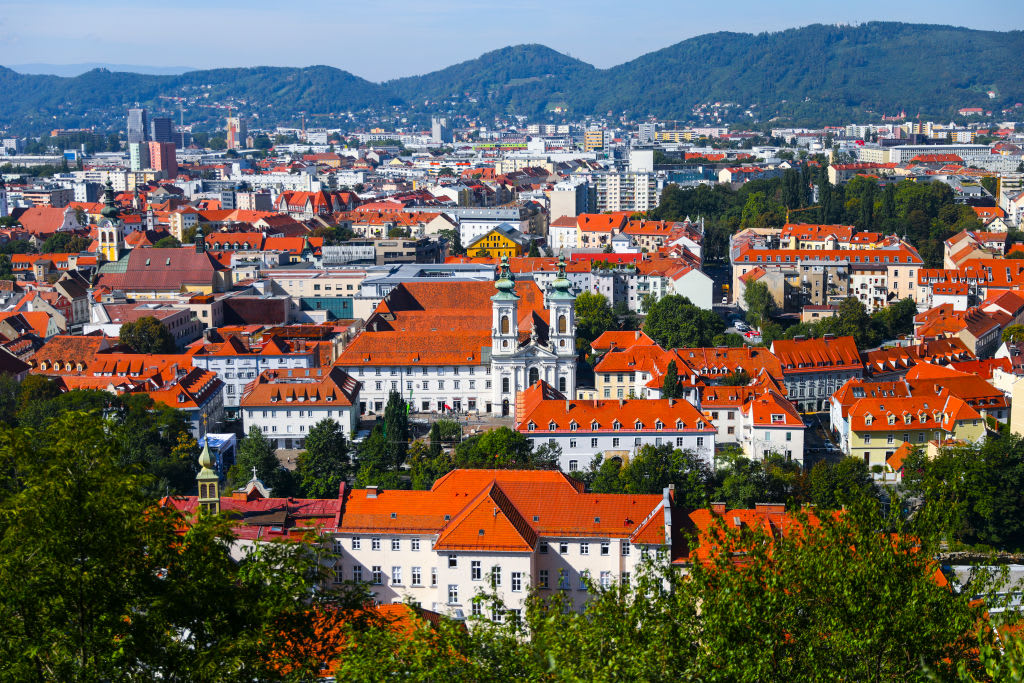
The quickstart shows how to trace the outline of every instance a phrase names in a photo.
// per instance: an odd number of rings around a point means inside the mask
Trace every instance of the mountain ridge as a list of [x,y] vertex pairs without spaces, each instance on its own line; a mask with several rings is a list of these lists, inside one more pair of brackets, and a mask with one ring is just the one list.
[[292,121],[305,112],[309,118],[399,107],[418,123],[436,113],[487,117],[510,112],[543,119],[556,109],[571,116],[626,112],[636,116],[688,119],[696,105],[719,101],[740,104],[739,119],[748,107],[762,122],[775,115],[789,120],[821,123],[906,110],[909,115],[952,116],[962,106],[1006,107],[1024,101],[1024,31],[986,31],[942,25],[873,22],[857,25],[816,25],[756,34],[723,31],[695,36],[603,70],[541,44],[523,44],[500,48],[430,73],[374,82],[333,66],[241,67],[191,71],[176,75],[150,75],[95,69],[74,77],[22,74],[0,66],[0,86],[9,97],[0,114],[0,125],[27,128],[53,127],[55,118],[66,126],[87,125],[135,103],[172,111],[174,97],[198,97],[198,109],[229,99],[258,121]]

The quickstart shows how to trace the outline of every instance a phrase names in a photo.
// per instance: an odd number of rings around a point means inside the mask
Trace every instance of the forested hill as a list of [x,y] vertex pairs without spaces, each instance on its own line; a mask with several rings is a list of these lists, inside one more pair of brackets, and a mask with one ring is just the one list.
[[[1024,32],[991,32],[945,26],[872,22],[858,26],[814,26],[762,34],[717,33],[697,36],[604,71],[541,45],[523,45],[501,49],[432,73],[376,84],[330,66],[300,68],[260,67],[199,71],[167,76],[118,73],[97,69],[73,78],[19,74],[0,66],[0,85],[5,95],[0,125],[37,128],[109,123],[109,117],[138,102],[158,110],[176,110],[172,97],[196,98],[185,115],[200,121],[204,105],[229,102],[265,122],[295,121],[301,111],[312,117],[366,109],[382,111],[398,104],[415,117],[437,112],[476,114],[518,113],[537,118],[562,106],[570,117],[611,112],[685,119],[702,103],[732,102],[739,117],[748,107],[761,122],[777,115],[808,123],[839,123],[848,118],[898,112],[947,119],[963,106],[979,106],[998,110],[1024,100]],[[217,107],[205,106],[213,119]]]

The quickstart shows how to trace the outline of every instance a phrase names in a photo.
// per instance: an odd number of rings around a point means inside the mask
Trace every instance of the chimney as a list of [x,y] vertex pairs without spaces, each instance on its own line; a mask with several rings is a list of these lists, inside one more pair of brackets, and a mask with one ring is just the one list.
[[823,341],[827,342],[835,339],[835,335],[830,333],[827,333],[823,335]]
[[378,492],[378,488],[375,484],[371,486],[367,486],[367,499],[376,499]]
[[619,399],[619,403],[620,407],[623,407],[625,403],[625,399]]
[[723,502],[712,502],[710,505],[712,512],[717,515],[724,515],[726,510],[726,504]]

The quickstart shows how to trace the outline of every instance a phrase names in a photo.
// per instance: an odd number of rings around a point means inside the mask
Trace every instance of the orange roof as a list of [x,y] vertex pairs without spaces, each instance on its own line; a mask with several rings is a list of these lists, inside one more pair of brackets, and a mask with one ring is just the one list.
[[571,399],[533,400],[536,393],[542,390],[539,382],[521,393],[520,400],[530,406],[517,421],[516,429],[525,434],[543,434],[578,432],[642,432],[679,431],[713,434],[716,430],[709,417],[684,399],[629,399],[585,400]]
[[777,340],[772,343],[771,350],[778,358],[784,373],[825,372],[847,369],[858,369],[863,367],[853,336],[847,336],[830,339]]
[[625,331],[611,330],[603,333],[591,343],[591,348],[596,351],[606,351],[613,348],[623,350],[635,345],[655,345],[653,340],[641,331]]
[[321,368],[298,368],[265,370],[259,376],[247,389],[247,394],[241,398],[240,405],[244,407],[264,407],[279,403],[295,403],[297,407],[308,406],[352,406],[358,395],[360,383],[346,373],[341,368],[335,367],[328,370]]
[[604,232],[608,233],[612,232],[621,231],[627,222],[627,214],[619,213],[613,213],[611,214],[581,214],[577,216],[577,226],[580,231],[587,232]]

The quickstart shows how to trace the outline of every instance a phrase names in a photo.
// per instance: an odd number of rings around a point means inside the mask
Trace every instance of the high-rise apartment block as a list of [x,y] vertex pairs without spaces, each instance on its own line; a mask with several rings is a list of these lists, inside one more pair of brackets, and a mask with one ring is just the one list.
[[128,146],[129,152],[129,167],[131,171],[139,171],[150,168],[150,164],[149,143],[143,142],[130,142]]
[[432,121],[431,134],[432,142],[438,144],[453,142],[454,138],[449,128],[447,118],[432,117]]
[[170,142],[148,142],[150,166],[151,169],[164,171],[166,177],[172,179],[177,177],[178,173],[178,168],[176,160],[176,149],[174,143]]
[[127,143],[147,142],[149,129],[146,110],[142,108],[130,108],[128,111],[127,126]]
[[248,133],[246,120],[239,116],[229,116],[226,120],[226,140],[228,149],[239,149],[244,147]]

